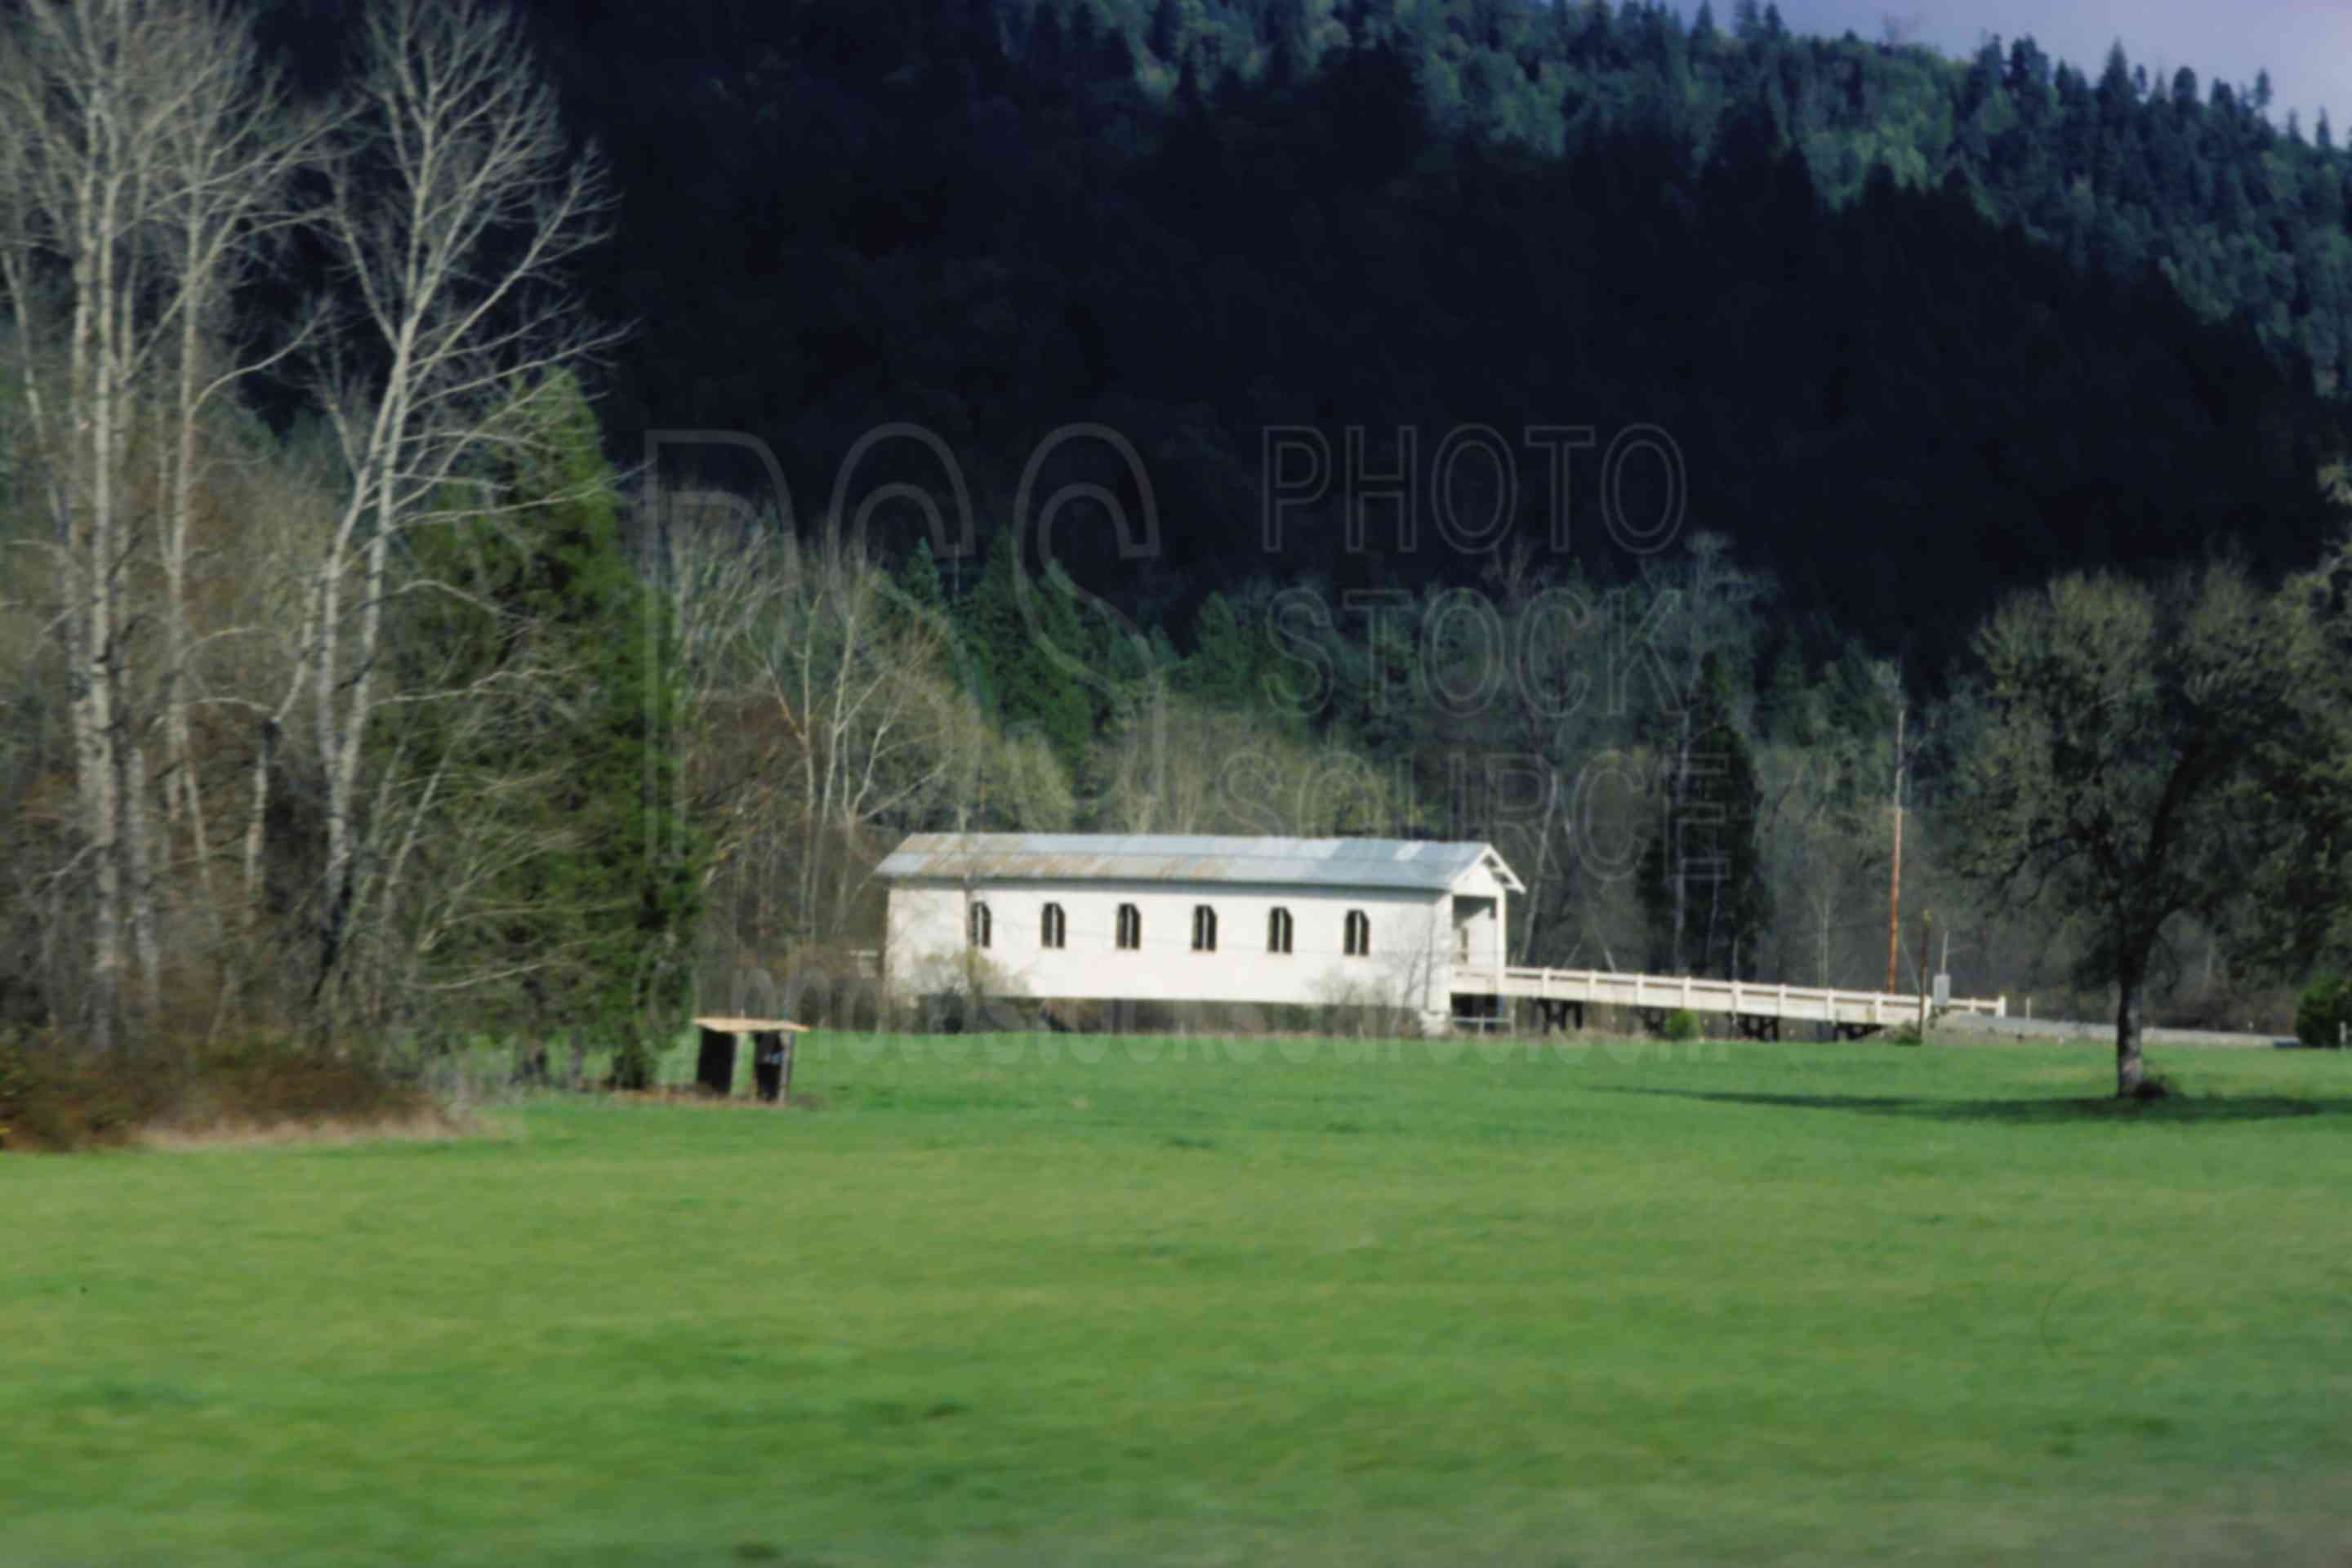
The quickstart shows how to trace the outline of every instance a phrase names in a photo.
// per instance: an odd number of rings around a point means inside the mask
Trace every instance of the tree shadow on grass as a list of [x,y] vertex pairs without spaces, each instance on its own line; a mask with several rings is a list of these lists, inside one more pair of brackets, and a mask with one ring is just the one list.
[[1599,1092],[1644,1095],[1730,1104],[1853,1112],[1933,1120],[2038,1124],[2112,1123],[2161,1125],[2244,1122],[2335,1115],[2352,1116],[2352,1099],[2271,1096],[2194,1097],[2178,1094],[2158,1100],[2133,1101],[2106,1098],[1958,1100],[1923,1098],[1738,1092],[1627,1087],[1600,1088]]

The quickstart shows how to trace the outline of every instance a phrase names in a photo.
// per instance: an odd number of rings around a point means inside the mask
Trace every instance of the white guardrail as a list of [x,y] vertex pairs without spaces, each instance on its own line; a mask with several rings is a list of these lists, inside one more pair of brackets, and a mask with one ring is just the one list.
[[[1692,1012],[1882,1026],[1917,1018],[1921,1003],[1917,995],[1609,972],[1517,968],[1469,968],[1455,966],[1451,989],[1459,994],[1527,997],[1641,1009],[1686,1009]],[[2006,1017],[2006,996],[1992,998],[1954,998],[1927,1005],[1930,1015],[1962,1014]]]

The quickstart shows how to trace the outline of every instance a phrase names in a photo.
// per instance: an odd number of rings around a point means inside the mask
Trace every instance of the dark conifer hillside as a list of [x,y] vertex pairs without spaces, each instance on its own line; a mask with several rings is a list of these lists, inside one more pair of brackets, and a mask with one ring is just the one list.
[[[1336,492],[1321,525],[1291,527],[1279,560],[1259,548],[1267,426],[1366,427],[1372,469],[1394,465],[1393,431],[1412,427],[1423,459],[1457,426],[1663,426],[1687,458],[1691,528],[1721,531],[1788,584],[1790,608],[1932,663],[2004,584],[2073,563],[2147,563],[2226,547],[2266,564],[2301,559],[2323,528],[2317,475],[2337,455],[2352,269],[2343,157],[2326,127],[2273,129],[2262,90],[2145,81],[2119,57],[2095,84],[2021,41],[1959,63],[1917,49],[1791,37],[1769,6],[1681,22],[1662,6],[1412,0],[805,0],[776,6],[542,7],[541,31],[579,127],[615,158],[625,205],[594,286],[601,310],[640,328],[605,377],[607,439],[634,460],[646,427],[740,429],[776,447],[803,521],[824,507],[843,455],[879,420],[913,420],[940,434],[972,474],[984,533],[1003,525],[1019,470],[1041,435],[1076,417],[1113,424],[1142,452],[1168,523],[1162,559],[1149,572],[1087,557],[1081,527],[1063,531],[1072,573],[1152,620],[1183,621],[1212,588],[1255,573],[1356,585],[1476,575],[1423,526],[1417,552],[1343,550]],[[1545,455],[1523,447],[1519,534],[1549,537]],[[1597,462],[1579,471],[1580,516],[1596,519]]]

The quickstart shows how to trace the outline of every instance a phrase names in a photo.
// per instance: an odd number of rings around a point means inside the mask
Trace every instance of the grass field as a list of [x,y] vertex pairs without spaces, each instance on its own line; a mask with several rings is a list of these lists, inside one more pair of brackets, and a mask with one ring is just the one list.
[[500,1111],[481,1141],[0,1160],[0,1563],[2346,1563],[2352,1538],[2352,1063],[2329,1054],[2172,1051],[2161,1063],[2200,1099],[2133,1114],[2082,1105],[2112,1080],[2101,1054],[2014,1047],[1386,1045],[1027,1038],[930,1041],[817,1037],[796,1078],[823,1105],[793,1112],[547,1099]]

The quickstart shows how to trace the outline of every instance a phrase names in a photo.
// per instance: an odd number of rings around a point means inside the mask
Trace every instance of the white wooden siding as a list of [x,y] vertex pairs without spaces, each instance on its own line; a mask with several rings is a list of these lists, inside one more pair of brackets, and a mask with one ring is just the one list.
[[[1024,994],[1042,998],[1295,1004],[1350,1001],[1438,1011],[1446,1010],[1454,942],[1450,893],[1144,882],[1025,880],[997,885],[902,881],[890,888],[887,959],[892,986],[903,992],[920,989],[929,971],[963,952],[969,901],[986,902],[991,911],[988,958]],[[1140,949],[1127,952],[1117,945],[1117,910],[1124,902],[1137,905],[1143,925]],[[1344,954],[1345,917],[1359,909],[1370,921],[1370,952],[1360,958]],[[1193,910],[1202,903],[1215,910],[1218,946],[1213,953],[1192,950]],[[1067,944],[1057,952],[1041,944],[1042,910],[1050,901],[1063,908]],[[1291,953],[1268,952],[1269,913],[1281,906],[1294,920]]]

